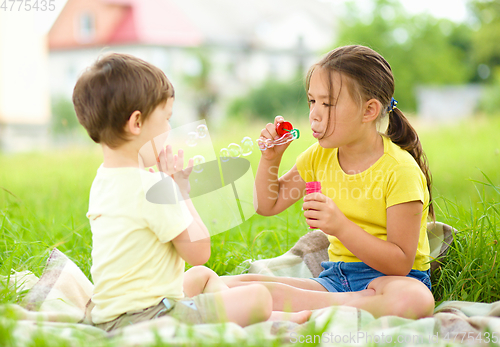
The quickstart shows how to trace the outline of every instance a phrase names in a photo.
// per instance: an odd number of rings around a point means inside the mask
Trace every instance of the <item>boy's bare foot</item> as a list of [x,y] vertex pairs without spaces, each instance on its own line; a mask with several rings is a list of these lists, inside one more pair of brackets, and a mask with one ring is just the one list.
[[312,311],[308,310],[303,310],[305,311],[295,312],[291,312],[273,311],[269,319],[267,320],[272,321],[290,321],[298,324],[302,324],[306,322],[308,320],[312,313]]

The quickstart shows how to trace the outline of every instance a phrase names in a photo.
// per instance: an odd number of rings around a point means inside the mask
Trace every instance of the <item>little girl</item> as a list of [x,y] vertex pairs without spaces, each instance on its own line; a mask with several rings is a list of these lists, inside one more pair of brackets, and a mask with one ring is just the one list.
[[[282,156],[288,145],[277,146],[263,151],[256,177],[256,200],[259,214],[269,216],[278,214],[304,196],[303,211],[308,225],[327,234],[330,242],[329,261],[321,264],[325,270],[317,278],[303,279],[254,275],[242,275],[223,278],[230,287],[259,282],[265,284],[272,293],[274,310],[299,311],[343,304],[367,310],[375,316],[392,315],[410,318],[419,318],[433,315],[434,299],[430,289],[429,244],[426,231],[427,217],[433,215],[431,200],[431,177],[418,136],[396,104],[394,97],[394,78],[389,64],[381,55],[369,48],[362,46],[344,46],[331,51],[308,71],[306,84],[310,110],[309,117],[312,134],[318,141],[298,157],[295,166],[279,179],[277,174]],[[278,116],[273,124],[268,123],[261,133],[263,140],[277,138],[276,125],[285,120]],[[320,181],[322,189],[319,193],[305,194],[306,182]],[[382,117],[389,116],[389,125],[385,134],[379,133],[377,127]]]

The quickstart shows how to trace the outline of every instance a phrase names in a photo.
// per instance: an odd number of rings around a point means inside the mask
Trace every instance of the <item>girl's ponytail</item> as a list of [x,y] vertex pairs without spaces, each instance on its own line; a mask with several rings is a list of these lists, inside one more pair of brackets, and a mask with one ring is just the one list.
[[403,149],[409,152],[413,157],[426,177],[427,185],[429,192],[429,216],[434,219],[435,218],[432,200],[432,180],[425,153],[423,151],[420,141],[416,132],[407,119],[399,109],[394,106],[389,108],[389,123],[386,134],[392,141]]

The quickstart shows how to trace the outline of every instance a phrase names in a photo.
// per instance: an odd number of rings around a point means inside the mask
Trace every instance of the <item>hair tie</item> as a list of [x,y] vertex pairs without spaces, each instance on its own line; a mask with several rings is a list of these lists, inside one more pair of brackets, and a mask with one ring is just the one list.
[[387,112],[391,112],[392,111],[397,107],[398,101],[393,98],[395,97],[392,97],[391,100],[391,102],[387,109]]

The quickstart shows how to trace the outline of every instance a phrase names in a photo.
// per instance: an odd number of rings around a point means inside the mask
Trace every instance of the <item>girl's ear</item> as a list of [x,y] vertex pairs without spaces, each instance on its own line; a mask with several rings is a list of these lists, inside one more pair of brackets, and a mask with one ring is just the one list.
[[126,124],[125,128],[126,132],[130,133],[132,135],[139,135],[141,131],[142,125],[141,116],[141,112],[136,110],[131,115]]
[[362,123],[367,123],[376,120],[380,113],[382,107],[381,102],[375,99],[369,99],[365,104],[365,105]]

